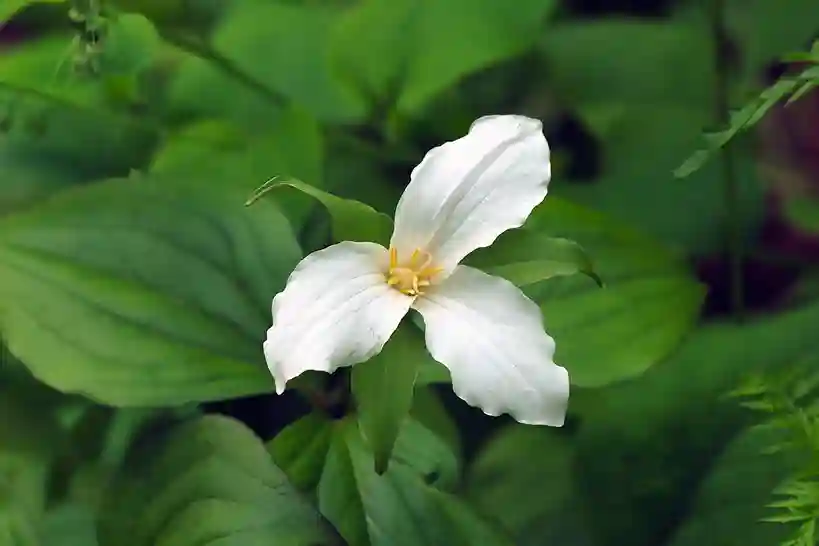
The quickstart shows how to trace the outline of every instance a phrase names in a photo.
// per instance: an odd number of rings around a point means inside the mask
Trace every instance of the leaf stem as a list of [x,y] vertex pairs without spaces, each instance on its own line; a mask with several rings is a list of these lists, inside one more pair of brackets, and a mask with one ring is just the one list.
[[193,39],[183,34],[166,31],[160,28],[159,31],[161,36],[165,41],[190,54],[210,62],[214,67],[256,93],[275,106],[283,106],[289,101],[281,94],[238,67],[233,61],[205,43],[197,39]]
[[[722,151],[720,159],[721,163],[724,205],[728,223],[728,255],[730,267],[730,288],[732,313],[736,321],[741,322],[744,318],[743,240],[742,233],[742,218],[739,203],[739,192],[734,155],[730,142]],[[724,127],[729,121],[729,74],[731,67],[731,45],[725,22],[725,0],[711,0],[711,31],[714,44],[715,78],[714,96],[717,122]]]

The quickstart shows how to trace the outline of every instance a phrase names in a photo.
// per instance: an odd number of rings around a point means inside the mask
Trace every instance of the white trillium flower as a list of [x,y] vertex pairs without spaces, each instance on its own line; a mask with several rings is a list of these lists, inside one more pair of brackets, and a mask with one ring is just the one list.
[[568,371],[552,362],[556,343],[544,330],[540,308],[510,282],[459,263],[474,250],[491,245],[502,232],[521,226],[546,195],[551,174],[550,151],[539,121],[521,116],[486,116],[475,121],[466,136],[432,149],[411,173],[411,180],[398,204],[389,250],[373,242],[341,242],[306,256],[291,274],[284,290],[275,296],[272,305],[273,324],[264,343],[264,354],[280,395],[288,381],[308,370],[328,372],[367,360],[379,353],[410,308],[418,311],[424,320],[426,345],[432,357],[449,369],[454,391],[461,399],[493,416],[508,413],[521,423],[563,426],[569,393]]

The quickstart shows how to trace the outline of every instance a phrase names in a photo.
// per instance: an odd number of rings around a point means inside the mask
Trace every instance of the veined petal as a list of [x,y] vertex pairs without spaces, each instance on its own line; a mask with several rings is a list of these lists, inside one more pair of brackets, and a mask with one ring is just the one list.
[[563,426],[569,393],[568,371],[552,362],[556,343],[544,332],[540,309],[509,281],[466,266],[458,266],[450,276],[415,302],[413,307],[423,315],[427,347],[432,356],[450,370],[454,392],[467,403],[481,408],[486,414],[494,416],[507,413],[521,423]]
[[275,380],[277,394],[283,392],[288,381],[308,370],[331,372],[338,368],[364,361],[379,353],[411,306],[413,299],[388,286],[384,274],[388,261],[388,251],[376,243],[342,242],[311,254],[301,261],[290,276],[285,289],[274,298],[272,305],[273,324],[264,343],[264,352],[267,364]]
[[431,150],[411,174],[411,180],[397,206],[391,246],[405,252],[418,248],[427,250],[434,258],[436,264],[450,271],[467,255],[475,249],[488,246],[504,231],[522,225],[532,211],[545,197],[551,174],[549,146],[543,134],[541,121],[521,116],[505,115],[483,117],[474,122],[466,136]]

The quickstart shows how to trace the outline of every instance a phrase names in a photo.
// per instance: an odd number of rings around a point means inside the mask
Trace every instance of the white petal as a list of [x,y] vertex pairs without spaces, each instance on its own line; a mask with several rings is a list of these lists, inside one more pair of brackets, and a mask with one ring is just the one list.
[[423,315],[427,346],[432,356],[450,370],[454,392],[467,403],[481,408],[486,414],[494,416],[507,412],[521,423],[563,426],[569,393],[568,371],[552,362],[556,343],[544,332],[540,309],[516,287],[505,279],[492,276],[470,267],[458,266],[452,275],[415,302],[413,307]]
[[541,121],[521,116],[506,115],[483,117],[474,122],[466,136],[432,149],[412,172],[410,181],[397,207],[391,245],[403,253],[418,248],[425,249],[431,253],[436,264],[451,270],[473,250],[490,245],[504,231],[522,225],[532,211],[545,197],[551,174],[549,146],[543,134]]
[[308,370],[331,372],[340,367],[362,362],[378,354],[410,308],[413,299],[386,285],[384,274],[388,261],[388,251],[376,243],[342,242],[309,255],[299,263],[289,278],[285,289],[274,298],[272,306],[273,324],[264,343],[264,353],[269,368],[275,380],[277,393],[284,392],[286,382]]

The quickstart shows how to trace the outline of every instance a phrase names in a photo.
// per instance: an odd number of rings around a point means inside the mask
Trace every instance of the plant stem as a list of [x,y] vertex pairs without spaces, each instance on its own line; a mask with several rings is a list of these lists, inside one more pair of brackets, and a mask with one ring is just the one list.
[[[730,143],[721,151],[721,170],[725,211],[728,223],[728,253],[730,268],[730,282],[732,314],[737,321],[741,322],[744,318],[743,242],[741,210],[739,204],[739,191],[733,149]],[[715,52],[715,83],[714,98],[717,121],[720,126],[725,126],[729,121],[729,74],[731,67],[731,46],[725,23],[725,0],[709,0],[711,7],[711,29]]]

